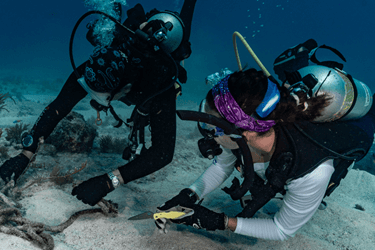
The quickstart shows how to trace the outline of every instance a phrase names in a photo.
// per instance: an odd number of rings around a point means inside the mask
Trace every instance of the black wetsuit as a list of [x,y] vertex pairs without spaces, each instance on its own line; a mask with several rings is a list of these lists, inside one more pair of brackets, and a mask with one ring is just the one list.
[[[147,117],[151,130],[151,136],[152,146],[148,149],[143,149],[140,156],[125,165],[118,168],[125,183],[143,177],[156,171],[170,163],[173,157],[176,135],[176,93],[180,90],[175,88],[175,83],[177,79],[184,84],[187,79],[186,71],[180,66],[179,62],[189,57],[191,52],[189,39],[191,23],[196,0],[185,0],[180,15],[185,26],[183,38],[179,47],[169,55],[161,50],[155,50],[155,46],[137,36],[128,36],[120,30],[115,30],[115,38],[111,45],[112,49],[119,50],[123,58],[124,70],[119,85],[110,93],[112,98],[125,86],[131,84],[131,91],[119,100],[127,104],[132,104],[136,105],[138,113],[148,113]],[[37,149],[37,143],[41,137],[47,139],[59,122],[71,112],[75,105],[85,97],[87,93],[77,80],[77,76],[84,76],[86,62],[77,68],[75,72],[70,75],[56,99],[46,107],[23,142],[25,150],[35,153]],[[4,180],[9,179],[14,173],[17,180],[29,163],[28,157],[22,153],[6,161],[0,168],[0,177]],[[123,23],[134,30],[139,28],[141,23],[145,22],[147,17],[141,5],[137,4],[134,8],[128,10],[128,17]],[[77,198],[82,199],[87,188],[91,189],[90,182],[86,182],[90,187],[82,186]],[[90,30],[87,37],[89,42],[95,46],[95,40],[90,40]],[[85,203],[95,204],[98,202],[85,200]],[[103,193],[98,196],[103,196],[111,190],[105,190],[105,194]],[[134,122],[138,130],[140,123]],[[108,180],[104,180],[107,186]]]
[[[145,176],[160,169],[171,162],[173,157],[176,134],[176,92],[174,88],[170,88],[165,92],[157,96],[150,100],[150,107],[149,112],[151,131],[152,146],[139,157],[125,165],[119,168],[121,175],[126,183]],[[72,111],[75,105],[85,97],[87,93],[77,81],[76,75],[72,73],[64,85],[56,99],[49,105],[45,109],[31,130],[34,138],[39,138],[43,136],[46,140],[59,122]],[[82,74],[85,63],[78,67],[78,72]],[[35,152],[36,148],[34,144],[29,148],[24,149]],[[171,83],[168,81],[157,87],[162,88]],[[147,95],[147,88],[143,93]],[[134,72],[135,69],[130,69]]]
[[[171,80],[176,74],[176,65],[178,66],[179,78],[180,82],[185,83],[187,79],[186,72],[179,64],[178,61],[185,59],[191,54],[189,39],[192,19],[196,0],[185,0],[180,15],[185,25],[185,31],[183,40],[180,46],[171,55],[178,62],[175,66],[171,61],[171,58],[163,57],[161,52],[148,52],[150,56],[142,57],[145,52],[142,47],[140,48],[133,44],[129,43],[129,39],[118,39],[113,41],[112,46],[122,51],[128,57],[126,81],[122,82],[121,87],[125,86],[129,82],[133,84],[131,92],[127,95],[132,104],[138,105],[153,94],[172,84]],[[134,160],[123,166],[119,167],[119,170],[125,183],[143,177],[156,171],[169,164],[172,160],[174,151],[176,135],[176,89],[172,87],[151,99],[147,104],[151,131],[151,137],[152,145],[149,149],[142,151],[141,157],[136,157]],[[31,131],[32,137],[36,140],[42,136],[47,139],[59,122],[70,113],[74,106],[88,94],[77,81],[76,74],[72,73],[69,77],[56,99],[44,110],[36,122]],[[142,6],[138,4],[127,12],[129,18],[124,21],[125,25],[136,30],[142,22],[146,21]],[[77,68],[78,75],[83,75],[86,62]],[[32,145],[24,149],[35,153],[37,146],[35,142]],[[126,36],[117,30],[116,33],[118,37],[125,38]],[[127,104],[124,99],[119,99]]]

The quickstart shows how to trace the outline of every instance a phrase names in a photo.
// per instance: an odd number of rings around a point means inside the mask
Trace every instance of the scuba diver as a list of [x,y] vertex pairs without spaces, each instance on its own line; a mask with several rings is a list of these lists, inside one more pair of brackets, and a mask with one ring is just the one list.
[[[185,0],[180,13],[169,11],[159,11],[155,9],[145,14],[143,7],[139,4],[127,11],[128,16],[123,25],[133,32],[130,33],[117,25],[114,33],[115,37],[109,46],[101,46],[93,35],[92,28],[88,31],[86,38],[95,46],[94,52],[86,62],[82,64],[70,75],[56,99],[45,108],[28,134],[24,135],[22,140],[23,150],[20,154],[6,161],[0,168],[0,177],[8,182],[13,174],[15,182],[25,170],[37,149],[39,139],[48,137],[60,121],[71,112],[74,106],[88,94],[92,97],[90,104],[97,112],[110,110],[121,126],[122,121],[116,114],[110,104],[114,99],[129,105],[135,105],[130,122],[129,147],[123,152],[123,158],[129,160],[127,164],[119,167],[114,171],[87,180],[75,187],[72,192],[81,201],[92,206],[98,203],[101,199],[120,185],[148,175],[162,168],[171,162],[174,151],[176,135],[176,97],[181,89],[177,81],[184,84],[187,80],[187,73],[179,63],[190,56],[191,52],[189,39],[192,19],[196,0]],[[152,146],[147,149],[144,146],[144,129],[148,124],[151,128],[151,136]]]
[[[354,164],[366,155],[373,143],[375,128],[375,109],[369,89],[364,84],[338,68],[318,63],[317,65],[297,67],[290,71],[278,69],[284,76],[284,81],[281,86],[266,72],[252,68],[229,73],[210,90],[200,106],[200,112],[188,111],[176,111],[181,119],[198,121],[198,128],[204,137],[198,143],[202,155],[208,158],[215,157],[211,165],[194,183],[160,206],[158,210],[165,211],[178,206],[195,210],[170,222],[192,226],[197,229],[216,230],[230,229],[235,233],[252,237],[273,240],[284,240],[294,236],[297,230],[310,220],[318,208],[324,209],[327,204],[322,199],[330,195]],[[234,200],[240,200],[243,210],[234,217],[215,212],[201,205],[201,200],[227,180],[234,170],[238,170],[244,179],[241,184],[238,178],[233,179],[231,186],[222,189]],[[271,218],[252,218],[258,210],[279,193],[283,195],[281,209]],[[163,218],[155,221],[157,227],[165,232],[168,221]],[[291,62],[285,55],[274,64],[284,61]],[[298,53],[305,50],[300,46],[293,52]],[[311,46],[310,51],[318,46]],[[249,191],[252,195],[244,195]]]

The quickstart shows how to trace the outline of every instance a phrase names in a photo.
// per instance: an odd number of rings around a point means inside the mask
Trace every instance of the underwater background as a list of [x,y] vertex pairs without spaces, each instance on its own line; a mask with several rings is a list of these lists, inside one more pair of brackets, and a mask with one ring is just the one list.
[[[226,67],[232,70],[237,70],[237,66],[232,43],[232,35],[235,30],[243,35],[268,70],[273,74],[272,65],[275,58],[286,49],[314,37],[319,45],[326,44],[339,50],[347,59],[344,69],[354,77],[362,81],[375,91],[375,77],[373,72],[375,65],[374,48],[375,38],[373,13],[375,9],[375,1],[365,0],[352,1],[346,0],[251,0],[219,1],[197,0],[191,32],[192,55],[185,63],[188,73],[188,81],[183,90],[189,92],[202,88],[201,96],[205,95],[204,77]],[[68,51],[69,41],[73,27],[79,18],[94,5],[87,6],[83,0],[48,1],[42,0],[28,1],[1,0],[0,5],[0,24],[1,30],[0,49],[0,78],[14,76],[36,81],[47,79],[43,84],[54,84],[57,80],[56,89],[60,90],[62,83],[72,71]],[[146,11],[153,9],[180,11],[183,0],[157,1],[145,0],[139,1],[129,0],[123,10],[123,21],[127,10],[140,1]],[[77,65],[85,61],[92,50],[92,46],[85,40],[86,30],[84,21],[78,29],[74,42],[74,58]],[[254,62],[242,45],[238,40],[242,64],[256,67]],[[322,50],[318,52],[318,59],[324,59],[325,54],[330,60],[341,60],[330,52]],[[99,17],[94,15],[86,20],[91,20]],[[89,4],[102,1],[90,0]]]
[[[118,217],[112,218],[99,213],[80,217],[60,233],[47,233],[54,240],[54,247],[47,249],[66,250],[97,250],[140,249],[144,250],[187,249],[221,250],[266,249],[289,250],[294,249],[373,250],[375,243],[375,151],[374,144],[366,157],[355,165],[334,193],[325,200],[328,204],[325,210],[318,210],[311,220],[299,230],[294,237],[282,242],[258,239],[235,234],[229,231],[209,232],[174,224],[170,228],[168,234],[160,234],[152,220],[128,221],[130,217],[146,211],[155,211],[156,207],[172,197],[195,181],[212,162],[200,155],[197,142],[201,137],[195,123],[177,120],[177,132],[175,152],[172,162],[157,172],[124,185],[104,197],[118,203]],[[365,83],[375,92],[374,53],[375,1],[365,0],[350,1],[328,0],[244,0],[220,1],[198,0],[195,9],[191,33],[192,55],[183,63],[188,73],[188,81],[183,86],[183,95],[177,98],[177,109],[195,110],[211,86],[205,84],[206,77],[226,67],[233,71],[238,69],[232,42],[233,31],[240,32],[269,71],[274,77],[273,66],[274,59],[288,48],[312,38],[320,45],[325,44],[339,50],[345,57],[344,70]],[[89,10],[103,7],[114,0],[99,0],[29,1],[0,0],[0,166],[8,159],[21,153],[20,135],[23,130],[30,129],[41,113],[58,94],[72,70],[69,54],[69,42],[73,28],[79,18]],[[90,97],[85,97],[57,127],[54,131],[76,131],[75,138],[81,136],[83,126],[90,136],[90,148],[76,148],[78,143],[69,144],[68,148],[59,148],[64,141],[54,134],[41,147],[35,160],[17,183],[21,194],[0,185],[0,195],[5,194],[12,204],[16,204],[23,218],[52,227],[65,223],[75,212],[93,208],[84,204],[71,195],[72,185],[115,169],[126,162],[121,157],[130,130],[124,126],[118,129],[113,127],[114,117],[102,115],[103,126],[95,126],[96,112],[89,106]],[[203,205],[215,211],[234,216],[242,210],[238,201],[234,201],[219,188],[206,197]],[[94,15],[86,19],[79,27],[74,39],[73,53],[75,64],[79,65],[87,59],[94,49],[86,39],[86,23],[99,17]],[[141,3],[147,13],[152,9],[180,11],[184,0],[157,1],[145,0],[115,0],[124,4],[122,22],[129,8]],[[35,250],[43,248],[37,242],[6,234],[0,232],[0,250]],[[281,200],[273,199],[257,213],[256,218],[271,218],[281,206]],[[242,66],[258,67],[241,42],[237,39]],[[113,106],[122,119],[129,118],[133,108],[114,101]],[[328,50],[318,50],[317,57],[320,61],[341,59]],[[221,187],[231,185],[232,175]],[[150,133],[146,129],[146,141],[150,141]],[[0,211],[0,230],[3,223]],[[9,93],[10,98],[4,98],[4,93]]]

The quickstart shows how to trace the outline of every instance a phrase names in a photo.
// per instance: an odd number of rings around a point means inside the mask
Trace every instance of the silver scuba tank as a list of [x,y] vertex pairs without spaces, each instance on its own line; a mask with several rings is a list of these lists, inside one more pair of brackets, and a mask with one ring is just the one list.
[[327,94],[333,98],[328,106],[323,110],[322,115],[314,120],[314,122],[327,122],[339,120],[343,121],[346,120],[354,120],[363,117],[371,108],[373,100],[371,91],[367,85],[360,81],[352,77],[342,70],[318,65],[307,66],[298,70],[302,78],[309,74],[316,78],[317,82],[315,86],[312,89],[312,96],[323,94]]

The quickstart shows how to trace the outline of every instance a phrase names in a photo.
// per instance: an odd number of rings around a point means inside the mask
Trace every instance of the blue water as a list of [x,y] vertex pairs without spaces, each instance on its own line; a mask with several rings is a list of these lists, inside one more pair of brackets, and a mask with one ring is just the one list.
[[[289,47],[313,38],[320,44],[326,44],[337,48],[347,59],[344,70],[366,83],[375,92],[375,77],[373,73],[375,65],[374,52],[375,37],[374,33],[375,19],[372,15],[375,8],[375,1],[365,0],[352,1],[332,0],[316,0],[312,1],[300,0],[252,0],[216,1],[198,0],[194,16],[191,37],[193,53],[186,63],[189,79],[185,88],[187,92],[202,88],[202,95],[205,95],[204,77],[225,67],[236,71],[237,67],[232,44],[232,33],[237,30],[244,36],[267,68],[273,73],[272,64],[276,56]],[[71,32],[78,18],[90,9],[81,0],[47,1],[43,0],[29,1],[0,0],[0,23],[1,27],[0,48],[0,78],[14,75],[22,77],[24,81],[28,79],[66,79],[72,70],[69,58],[68,48]],[[84,23],[77,32],[74,49],[76,64],[85,61],[93,48],[85,39],[86,28]],[[147,11],[154,8],[179,11],[184,0],[156,1],[147,0],[137,1],[128,0],[124,11],[140,2]],[[241,44],[240,47],[242,64],[257,67]],[[328,59],[340,60],[331,53],[322,53],[318,54],[322,60],[326,55]]]
[[[195,104],[205,96],[209,87],[205,85],[205,77],[226,67],[234,71],[238,69],[232,45],[232,34],[236,30],[243,35],[269,71],[273,74],[272,65],[275,58],[287,48],[313,38],[320,44],[325,44],[337,48],[347,59],[344,70],[365,83],[375,92],[375,48],[374,20],[375,0],[248,0],[197,0],[191,33],[192,55],[185,63],[188,74],[188,81],[183,87],[184,94],[178,101],[187,104]],[[84,5],[84,0],[47,1],[43,0],[0,0],[0,95],[3,91],[4,79],[13,79],[16,90],[11,90],[12,96],[19,90],[23,95],[36,94],[29,89],[41,90],[40,86],[24,88],[24,84],[42,84],[45,90],[55,89],[57,93],[72,71],[69,55],[69,42],[72,30],[78,19],[91,8]],[[333,223],[324,221],[327,215],[321,215],[302,233],[303,237],[287,243],[280,243],[280,248],[294,246],[299,247],[310,242],[334,244],[338,247],[347,243],[346,238],[352,238],[354,243],[359,234],[368,235],[361,229],[371,229],[370,224],[363,223],[367,217],[348,216],[354,211],[340,209],[336,211],[330,209]],[[156,176],[165,181],[152,186],[141,182],[131,183],[135,188],[139,184],[143,189],[124,187],[126,196],[117,192],[118,200],[124,212],[123,220],[148,207],[153,208],[174,195],[173,189],[180,190],[194,175],[186,175],[183,183],[174,170],[167,179],[163,172],[157,172]],[[352,208],[355,202],[365,203],[367,212],[372,216],[371,186],[361,188],[362,192],[358,194],[353,187],[367,183],[368,176],[360,174],[354,186],[347,185],[335,201],[347,208]],[[188,229],[180,227],[177,231],[194,233],[198,238],[193,235],[193,241],[210,244],[212,240],[200,241],[202,235],[222,244],[223,248],[229,245],[242,247],[248,245],[263,244],[270,248],[274,245],[239,235],[223,236],[205,232],[198,234]],[[178,161],[184,161],[198,150],[194,141],[194,150],[190,139],[189,143],[183,142],[183,147],[176,147],[176,160],[173,167],[198,174],[203,166],[194,166],[197,156],[184,165]],[[77,66],[87,60],[93,48],[85,38],[87,30],[84,22],[78,30],[74,42],[74,58]],[[156,8],[179,11],[184,0],[144,0],[138,1],[128,0],[124,12],[140,1],[146,11]],[[106,158],[93,154],[89,156],[91,162],[97,162],[85,174],[85,180],[97,175],[96,171],[103,171],[123,163],[121,157]],[[233,208],[229,204],[229,197],[221,198],[218,193],[204,202],[212,205],[213,209],[223,208],[228,210]],[[38,96],[40,102],[31,108],[21,104],[19,113],[13,111],[12,115],[25,114],[34,108],[41,110],[44,104],[52,100],[51,95],[43,92],[44,98]],[[242,44],[238,41],[242,65],[257,66]],[[87,228],[79,235],[73,229],[73,235],[57,239],[59,246],[73,246],[69,242],[88,233]],[[82,159],[73,155],[66,157],[54,157],[66,167],[74,167]],[[180,122],[177,127],[188,138],[195,135],[190,122]],[[153,235],[154,227],[153,222],[148,228],[142,224],[135,224],[134,228],[143,236],[143,231]],[[321,60],[340,60],[333,53],[319,51],[317,56]],[[115,242],[106,231],[96,243],[92,235],[90,244],[105,242]],[[367,157],[358,166],[370,165],[374,163],[373,157],[375,150],[373,147]],[[12,118],[2,119],[1,128],[13,126]],[[125,229],[124,236],[131,235],[139,239],[132,226],[129,232]],[[45,218],[37,211],[31,206],[39,221]],[[319,222],[332,231],[319,230]],[[88,242],[83,236],[79,241],[78,247]],[[338,224],[347,225],[341,231],[334,227]],[[117,133],[112,128],[99,133]],[[95,114],[95,110],[91,109],[84,114]],[[34,176],[38,168],[27,173]],[[183,136],[176,141],[182,145]],[[30,117],[22,115],[23,122]],[[169,183],[177,183],[172,188]],[[80,111],[87,107],[82,105]],[[95,19],[91,16],[87,21]],[[31,97],[26,97],[31,100],[36,100]],[[311,228],[311,233],[305,233]]]

